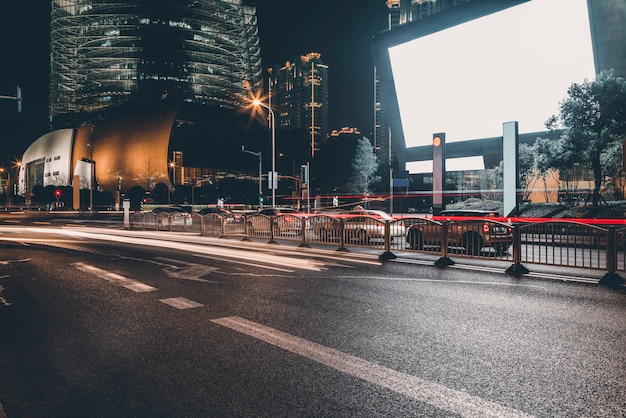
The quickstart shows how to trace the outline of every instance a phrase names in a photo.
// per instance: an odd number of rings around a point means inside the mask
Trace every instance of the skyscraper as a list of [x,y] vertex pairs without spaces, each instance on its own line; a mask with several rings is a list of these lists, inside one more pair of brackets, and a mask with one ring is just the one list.
[[284,129],[294,129],[303,128],[308,130],[311,140],[311,156],[313,157],[319,144],[325,140],[328,132],[328,67],[322,63],[320,54],[312,52],[308,54],[297,57],[283,65],[276,65],[269,69],[270,105],[275,111],[277,127]]
[[234,108],[246,94],[246,90],[259,85],[262,73],[255,7],[245,4],[241,0],[53,0],[51,15],[51,70],[49,96],[49,113],[51,118],[93,111],[136,98],[173,98],[188,102],[213,103]]

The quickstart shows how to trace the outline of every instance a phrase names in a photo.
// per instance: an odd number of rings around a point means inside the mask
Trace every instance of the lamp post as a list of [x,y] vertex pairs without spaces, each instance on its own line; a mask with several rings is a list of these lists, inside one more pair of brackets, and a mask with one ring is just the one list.
[[273,110],[268,106],[263,103],[256,98],[252,103],[256,106],[260,106],[267,109],[270,115],[270,120],[272,132],[272,167],[271,184],[270,184],[272,191],[272,207],[275,208],[276,206],[276,188],[278,181],[278,177],[276,171],[276,154],[275,150],[276,146],[275,141],[275,115]]
[[246,150],[244,145],[242,145],[242,151],[253,155],[258,156],[259,160],[259,210],[263,209],[262,197],[263,193],[262,188],[262,154],[260,150],[258,153],[252,151]]
[[9,210],[11,205],[11,198],[12,190],[11,183],[10,170],[4,168],[0,168],[0,172],[6,172],[7,176],[7,182],[5,187],[6,199],[6,206],[7,210]]
[[172,173],[172,178],[168,186],[168,206],[172,205],[171,204],[171,192],[174,186],[175,182],[175,172],[176,164],[174,161],[170,161],[168,165]]

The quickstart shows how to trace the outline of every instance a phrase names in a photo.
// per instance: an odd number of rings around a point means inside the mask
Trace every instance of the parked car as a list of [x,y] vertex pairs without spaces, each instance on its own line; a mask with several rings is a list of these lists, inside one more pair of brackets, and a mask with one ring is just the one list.
[[479,255],[484,248],[489,247],[494,249],[497,254],[506,253],[513,242],[512,226],[508,223],[482,219],[497,217],[498,214],[492,211],[480,210],[443,210],[435,219],[445,220],[444,224],[434,221],[428,221],[418,222],[407,229],[406,240],[411,249],[421,250],[426,246],[441,246],[443,234],[443,227],[447,227],[447,245],[460,248],[464,253],[472,255]]
[[197,214],[204,215],[211,214],[218,215],[224,218],[224,221],[228,223],[237,223],[242,222],[244,217],[240,214],[235,213],[228,209],[221,207],[208,207],[199,210]]
[[403,221],[394,221],[394,218],[384,211],[377,210],[355,209],[356,210],[344,211],[335,214],[330,218],[323,218],[316,222],[313,228],[317,236],[324,241],[335,240],[340,237],[341,223],[343,221],[344,240],[348,243],[354,243],[366,245],[372,240],[383,241],[385,236],[385,225],[387,221],[390,223],[390,237],[392,242],[400,240],[401,242],[405,239],[406,229]]
[[283,234],[300,234],[302,231],[302,218],[304,214],[292,208],[266,208],[259,211],[255,214],[247,217],[248,227],[251,233],[269,233],[270,218],[275,218],[273,235],[277,236]]
[[156,228],[159,230],[168,229],[172,226],[184,226],[188,227],[192,225],[192,216],[190,212],[183,207],[177,206],[173,206],[169,207],[158,207],[153,209],[152,212],[156,218]]

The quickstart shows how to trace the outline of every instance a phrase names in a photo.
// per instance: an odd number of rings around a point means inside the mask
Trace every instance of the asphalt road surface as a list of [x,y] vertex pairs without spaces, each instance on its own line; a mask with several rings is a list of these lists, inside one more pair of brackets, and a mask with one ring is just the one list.
[[440,269],[408,259],[380,262],[375,255],[336,252],[158,232],[100,230],[93,228],[0,228],[0,415],[10,417],[586,417],[626,417],[626,294],[593,284],[528,276],[512,277],[495,268],[457,265]]

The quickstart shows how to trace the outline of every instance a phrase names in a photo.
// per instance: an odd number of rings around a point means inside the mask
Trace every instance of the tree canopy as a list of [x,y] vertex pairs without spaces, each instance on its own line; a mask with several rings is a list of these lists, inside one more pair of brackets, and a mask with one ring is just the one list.
[[372,186],[379,182],[381,178],[376,173],[378,169],[378,162],[372,145],[369,139],[365,137],[361,137],[358,141],[355,155],[352,164],[353,174],[352,176],[351,187],[356,193],[363,194],[371,192]]
[[626,81],[620,77],[614,77],[612,71],[603,71],[592,81],[587,80],[579,84],[573,83],[568,90],[568,95],[559,105],[560,114],[550,117],[546,124],[549,129],[563,129],[563,135],[557,140],[548,142],[542,138],[535,143],[537,154],[542,156],[535,162],[539,171],[544,172],[550,169],[562,170],[577,164],[592,171],[594,180],[593,205],[597,206],[600,200],[600,192],[603,178],[607,175],[614,175],[621,165],[621,156],[622,142],[626,134]]

